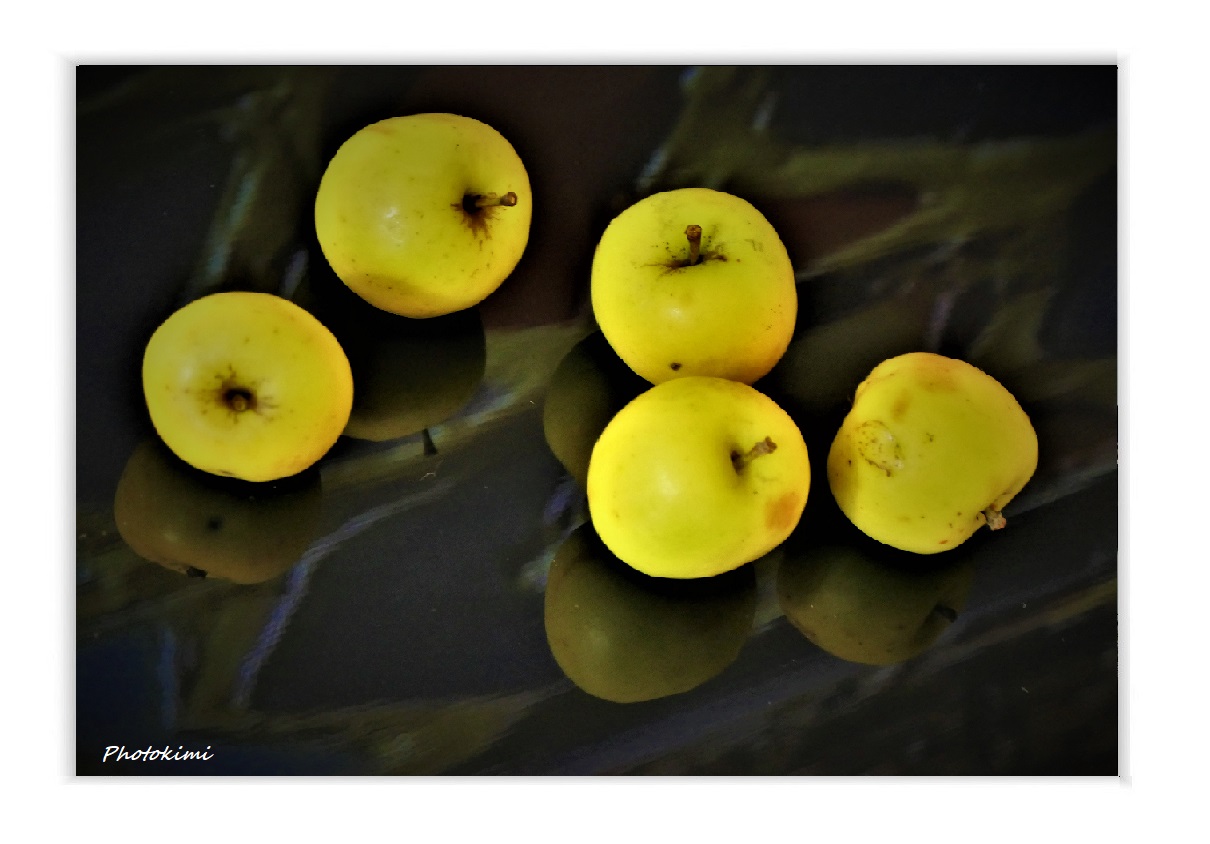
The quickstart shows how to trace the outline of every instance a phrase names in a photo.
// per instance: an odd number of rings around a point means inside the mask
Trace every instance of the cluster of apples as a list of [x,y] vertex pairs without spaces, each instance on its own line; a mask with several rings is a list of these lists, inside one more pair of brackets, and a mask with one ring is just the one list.
[[[686,579],[714,576],[752,562],[784,542],[802,518],[811,484],[811,462],[799,425],[776,402],[753,386],[786,352],[798,318],[794,268],[776,230],[754,206],[737,196],[703,187],[655,193],[624,210],[604,230],[593,257],[590,298],[602,337],[645,387],[595,431],[584,477],[592,524],[609,550],[631,567],[651,576]],[[500,133],[480,121],[452,114],[418,114],[375,122],[345,140],[324,171],[315,202],[315,229],[325,258],[343,283],[377,310],[423,320],[463,312],[493,293],[516,266],[528,242],[533,199],[527,172],[515,149]],[[153,334],[143,356],[143,386],[150,417],[160,438],[183,461],[207,473],[259,482],[294,476],[317,462],[349,427],[355,384],[348,356],[330,329],[310,312],[280,296],[226,291],[201,298],[176,311]],[[962,361],[916,352],[881,363],[856,389],[854,404],[834,440],[827,463],[829,485],[842,510],[858,528],[881,542],[919,554],[956,547],[984,524],[998,528],[1003,507],[1030,479],[1037,463],[1037,439],[1024,411],[998,381]]]
[[877,543],[787,542],[802,520],[811,483],[811,462],[799,422],[758,388],[788,349],[797,323],[797,289],[789,256],[773,226],[748,201],[714,190],[691,188],[657,193],[634,204],[611,222],[596,247],[591,276],[592,305],[598,328],[569,350],[551,379],[542,422],[551,450],[587,492],[590,520],[559,546],[545,587],[544,622],[551,653],[566,675],[586,693],[609,701],[631,703],[683,693],[714,677],[734,661],[756,622],[756,571],[775,572],[777,608],[804,636],[834,657],[861,664],[888,665],[912,658],[931,646],[963,610],[975,573],[969,555],[919,567],[914,556],[954,549],[983,526],[1002,527],[1002,509],[1029,480],[1037,464],[1037,439],[1024,411],[1003,385],[966,362],[922,352],[889,358],[854,385],[853,402],[826,455],[829,488],[843,515]]
[[[710,577],[752,562],[782,544],[800,523],[811,484],[811,465],[805,440],[795,420],[753,384],[773,369],[789,345],[797,319],[796,285],[791,261],[773,225],[748,201],[714,189],[688,188],[654,194],[634,204],[610,223],[596,248],[591,277],[592,306],[602,335],[619,359],[650,385],[609,419],[592,446],[585,480],[591,521],[604,544],[622,561],[649,576],[676,578]],[[956,548],[984,525],[996,529],[1004,525],[1003,508],[1025,485],[1037,466],[1037,438],[1026,414],[1011,394],[992,377],[964,361],[918,351],[881,362],[856,388],[852,406],[833,440],[827,459],[828,484],[843,513],[863,532],[886,545],[920,555]]]
[[[325,169],[315,200],[315,232],[326,260],[344,284],[376,309],[412,319],[432,320],[466,311],[492,293],[514,269],[528,241],[533,199],[527,172],[512,145],[495,129],[475,119],[449,114],[418,114],[378,121],[356,132],[342,144]],[[303,307],[277,295],[253,292],[221,292],[202,297],[177,310],[155,330],[145,349],[142,374],[144,393],[151,420],[162,441],[183,461],[207,473],[261,483],[294,476],[316,463],[343,434],[363,429],[367,438],[381,438],[374,426],[354,417],[354,378],[349,356],[328,325]],[[398,424],[386,431],[399,434]]]
[[586,481],[590,518],[601,540],[621,561],[650,576],[681,578],[711,577],[757,559],[784,541],[797,524],[806,505],[811,475],[807,446],[795,421],[770,398],[750,385],[773,367],[787,349],[797,317],[797,293],[791,260],[772,224],[749,202],[725,192],[703,188],[686,188],[653,194],[626,209],[607,226],[597,246],[591,270],[591,305],[602,335],[621,360],[652,385],[610,419],[592,448]]

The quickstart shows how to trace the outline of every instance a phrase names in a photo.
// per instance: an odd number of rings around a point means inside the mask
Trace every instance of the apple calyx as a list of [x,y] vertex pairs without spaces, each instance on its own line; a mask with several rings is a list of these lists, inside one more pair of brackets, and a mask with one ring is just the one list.
[[222,390],[222,402],[228,409],[238,413],[255,408],[256,400],[255,394],[246,388],[238,387],[233,387]]
[[235,414],[258,410],[258,398],[256,392],[253,388],[243,384],[234,371],[230,370],[217,389],[217,402],[227,410]]
[[987,525],[991,530],[998,530],[1004,528],[1008,522],[1001,512],[994,507],[989,507],[980,513],[984,518]]
[[757,443],[744,454],[734,449],[730,455],[732,464],[736,472],[740,473],[754,460],[763,455],[772,453],[778,447],[767,435],[763,440]]

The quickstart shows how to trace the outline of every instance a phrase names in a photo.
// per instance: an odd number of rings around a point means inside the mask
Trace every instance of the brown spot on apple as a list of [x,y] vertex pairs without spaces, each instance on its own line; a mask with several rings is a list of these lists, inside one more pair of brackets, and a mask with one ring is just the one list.
[[769,529],[780,533],[787,532],[794,527],[795,518],[799,509],[799,496],[792,491],[780,495],[769,504],[766,509],[766,524]]
[[958,389],[956,378],[959,371],[959,363],[951,359],[936,355],[921,355],[915,362],[918,368],[920,386],[927,390],[935,392],[942,391],[952,391]]
[[911,402],[910,397],[907,393],[902,393],[897,398],[891,409],[891,416],[893,420],[898,421],[902,420]]

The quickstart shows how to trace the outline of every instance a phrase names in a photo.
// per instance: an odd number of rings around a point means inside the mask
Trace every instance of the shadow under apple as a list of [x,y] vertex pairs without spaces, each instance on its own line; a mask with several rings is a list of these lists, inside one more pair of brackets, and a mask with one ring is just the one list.
[[317,533],[322,502],[320,474],[314,467],[282,481],[255,483],[210,475],[185,464],[158,440],[148,439],[138,445],[129,459],[117,484],[113,511],[118,532],[131,549],[146,560],[193,577],[213,577],[241,584],[256,584],[275,578],[296,564]]
[[586,524],[571,534],[558,551],[549,571],[544,601],[545,630],[552,654],[567,677],[586,693],[611,702],[624,703],[647,701],[687,692],[722,672],[735,660],[752,630],[757,598],[753,565],[713,577],[686,581],[650,577],[637,572],[616,558]]
[[588,465],[596,440],[612,418],[632,399],[652,386],[631,370],[617,355],[599,330],[595,330],[572,347],[559,363],[551,377],[543,408],[543,430],[545,439],[553,454],[582,488],[586,487]]
[[380,310],[359,297],[322,268],[306,280],[294,299],[323,322],[334,334],[348,357],[354,381],[353,406],[343,435],[360,440],[383,442],[410,436],[449,419],[470,402],[483,379],[486,365],[486,335],[478,307],[429,318],[408,318]]
[[975,567],[969,555],[944,565],[916,566],[913,554],[859,544],[830,543],[808,547],[787,548],[777,578],[778,599],[785,616],[798,631],[822,649],[843,660],[870,665],[891,665],[909,660],[932,646],[949,628],[964,608],[973,584]]
[[780,361],[757,385],[785,404],[788,411],[814,421],[829,420],[838,413],[843,414],[851,404],[856,388],[877,364],[896,355],[926,348],[932,300],[929,290],[916,289],[910,293],[875,302],[829,322],[799,327]]

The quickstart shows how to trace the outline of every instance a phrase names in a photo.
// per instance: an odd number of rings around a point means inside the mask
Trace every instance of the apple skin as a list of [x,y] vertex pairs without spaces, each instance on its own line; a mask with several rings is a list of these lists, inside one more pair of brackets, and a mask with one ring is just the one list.
[[[617,354],[637,373],[653,384],[691,375],[710,375],[750,384],[769,372],[786,351],[794,329],[797,313],[797,295],[793,267],[777,232],[756,208],[737,196],[705,188],[685,188],[651,195],[624,210],[607,226],[596,248],[591,271],[591,301],[597,323]],[[700,261],[690,266],[686,228],[691,225],[701,226]]]
[[649,388],[650,384],[638,376],[617,356],[598,329],[583,338],[562,359],[551,376],[543,407],[543,429],[545,439],[552,452],[568,472],[582,487],[586,487],[589,462],[596,440],[612,418],[630,401]]
[[988,374],[963,361],[931,353],[914,352],[887,359],[874,368],[856,390],[853,405],[840,426],[828,454],[827,472],[830,489],[841,510],[863,533],[889,546],[918,554],[933,554],[954,549],[987,524],[994,529],[1004,526],[1000,513],[1032,477],[1038,462],[1038,440],[1028,416],[1009,391]]
[[[320,246],[333,271],[353,290],[376,307],[404,316],[424,319],[474,306],[496,290],[515,267],[527,246],[532,213],[532,193],[527,171],[512,145],[495,129],[473,118],[444,113],[424,113],[386,119],[362,128],[344,142],[327,165],[315,199],[315,225]],[[469,208],[473,196],[505,196],[512,193],[516,205]]]
[[797,630],[828,653],[847,661],[870,665],[890,665],[911,659],[933,645],[964,608],[973,583],[976,568],[969,558],[944,566],[924,570],[898,565],[854,545],[833,544],[798,552],[787,552],[778,571],[778,599],[785,616]]
[[653,386],[624,407],[608,424],[592,450],[587,479],[587,495],[591,520],[605,544],[623,561],[650,576],[678,578],[708,577],[747,564],[775,548],[789,536],[802,516],[810,486],[810,463],[803,437],[793,419],[768,397],[748,385],[716,377],[688,376]]
[[156,439],[140,442],[129,459],[118,482],[114,502],[114,516],[119,533],[130,548],[141,557],[169,569],[190,575],[213,577],[241,584],[255,584],[274,578],[296,564],[316,534],[323,501],[319,470],[313,469],[279,482],[253,483],[208,475],[181,461]]
[[579,688],[596,697],[616,703],[634,703],[685,693],[717,675],[735,660],[752,630],[757,598],[752,567],[706,579],[691,581],[669,581],[645,576],[622,563],[608,550],[588,525],[582,525],[562,543],[551,565],[544,597],[544,623],[550,651],[562,670]]
[[314,464],[333,446],[347,424],[354,396],[349,360],[333,334],[311,314],[287,300],[271,294],[251,292],[221,292],[202,297],[177,310],[156,329],[145,348],[142,371],[144,394],[152,423],[162,440],[182,459],[205,472],[252,481],[268,481],[294,475]]

